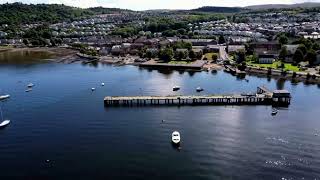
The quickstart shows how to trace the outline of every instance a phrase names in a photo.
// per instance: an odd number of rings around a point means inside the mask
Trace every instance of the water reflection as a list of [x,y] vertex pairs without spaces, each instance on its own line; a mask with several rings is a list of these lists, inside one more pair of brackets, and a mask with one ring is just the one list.
[[190,77],[195,76],[193,75],[197,72],[193,71],[188,71],[188,73]]
[[282,78],[280,78],[276,81],[276,85],[277,89],[284,89],[284,84],[285,86],[286,79]]
[[49,59],[53,57],[53,54],[49,52],[45,51],[41,51],[25,50],[9,50],[0,53],[0,64],[30,64],[44,62],[46,61],[38,61],[40,60]]

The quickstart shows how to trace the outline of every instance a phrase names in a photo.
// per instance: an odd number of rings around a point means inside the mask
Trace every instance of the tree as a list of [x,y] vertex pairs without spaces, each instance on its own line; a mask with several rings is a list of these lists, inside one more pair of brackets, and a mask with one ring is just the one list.
[[188,32],[183,28],[177,30],[178,34],[183,35],[184,35]]
[[304,44],[300,44],[298,48],[297,49],[302,51],[302,52],[304,56],[307,52],[307,49],[305,45]]
[[160,56],[159,54],[160,59],[164,60],[165,61],[171,61],[173,59],[174,53],[172,48],[166,47],[168,48],[165,48],[160,51]]
[[254,54],[254,49],[252,45],[247,43],[245,45],[245,51],[247,55],[251,55]]
[[304,57],[303,52],[299,49],[297,49],[293,56],[293,60],[295,63],[299,63],[299,62],[303,61]]
[[283,46],[281,49],[280,54],[279,52],[279,57],[281,60],[285,60],[285,59],[288,54],[288,52],[286,46]]
[[238,67],[239,70],[244,71],[245,71],[246,67],[246,62],[242,62]]
[[244,62],[245,60],[245,52],[241,50],[242,51],[238,51],[236,54],[237,58],[237,62],[240,63]]
[[254,63],[258,63],[259,59],[256,53],[255,52],[252,56],[251,61],[256,62]]
[[309,50],[306,55],[305,57],[305,61],[308,61],[310,66],[314,65],[314,64],[317,60],[317,53],[313,50]]
[[162,35],[166,37],[172,37],[177,35],[177,31],[175,30],[167,30],[163,32]]
[[187,57],[187,55],[185,51],[180,51],[176,52],[176,55],[175,55],[178,60],[186,59]]
[[50,42],[52,46],[56,46],[56,44],[57,44],[55,39],[53,37],[52,39],[51,37]]
[[220,35],[218,40],[218,44],[224,44],[226,42],[224,36],[222,35]]
[[62,39],[60,38],[56,38],[56,44],[61,45],[62,43]]
[[217,61],[218,57],[219,56],[215,53],[213,54],[212,55],[212,59],[215,63]]
[[173,45],[173,49],[176,49],[174,50],[179,49],[186,49],[191,50],[192,48],[192,43],[191,42],[179,41],[177,42]]
[[196,57],[196,55],[194,51],[192,50],[190,50],[189,53],[189,58],[191,59],[195,59]]
[[146,55],[146,57],[150,59],[151,58],[153,57],[153,53],[151,51],[147,51],[145,55]]
[[320,45],[317,43],[315,43],[312,45],[312,49],[316,51],[320,49]]
[[288,42],[288,37],[284,35],[281,35],[278,39],[279,43],[282,45],[289,43]]
[[28,43],[30,42],[26,39],[23,39],[23,43],[26,45],[30,44]]

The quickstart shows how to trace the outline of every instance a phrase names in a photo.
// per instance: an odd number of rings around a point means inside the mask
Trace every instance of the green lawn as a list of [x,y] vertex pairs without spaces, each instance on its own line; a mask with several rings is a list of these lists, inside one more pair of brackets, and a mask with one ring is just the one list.
[[212,55],[215,54],[219,57],[218,55],[220,54],[217,53],[207,53],[203,56],[206,56],[204,57],[208,59],[206,60],[212,60]]
[[[256,67],[264,68],[281,69],[280,66],[281,68],[281,63],[280,61],[276,61],[272,64],[258,64],[260,63],[247,62],[248,65]],[[289,63],[284,63],[284,70],[289,71],[298,72],[300,71],[299,67],[293,65]]]
[[171,61],[167,64],[190,64],[193,62],[191,61],[178,61],[172,60],[174,61]]

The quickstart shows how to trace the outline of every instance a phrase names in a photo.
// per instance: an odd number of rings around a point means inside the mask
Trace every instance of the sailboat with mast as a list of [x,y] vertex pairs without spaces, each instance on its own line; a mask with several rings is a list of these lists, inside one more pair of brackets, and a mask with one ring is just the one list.
[[2,109],[0,105],[1,122],[0,123],[0,129],[4,128],[10,124],[10,120],[4,120],[3,115]]

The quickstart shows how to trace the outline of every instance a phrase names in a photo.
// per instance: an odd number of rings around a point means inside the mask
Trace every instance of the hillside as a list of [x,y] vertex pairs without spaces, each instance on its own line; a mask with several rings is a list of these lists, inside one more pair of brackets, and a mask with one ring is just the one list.
[[39,4],[35,5],[31,4],[29,5],[20,3],[16,3],[8,4],[9,3],[0,5],[0,24],[20,24],[45,22],[48,23],[54,23],[64,21],[71,21],[78,18],[83,17],[99,14],[114,13],[114,12],[127,11],[114,8],[104,8],[100,7],[85,9],[78,8],[55,4]]
[[257,10],[270,9],[280,9],[297,8],[309,8],[320,7],[320,3],[313,3],[309,2],[311,3],[306,3],[290,4],[269,4],[261,5],[249,6],[245,7],[245,8],[253,10]]
[[200,12],[217,13],[236,13],[246,10],[245,8],[235,7],[224,7],[208,6],[203,6],[205,7],[201,7],[196,9],[189,10],[195,12]]

